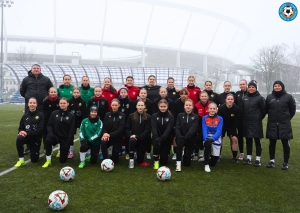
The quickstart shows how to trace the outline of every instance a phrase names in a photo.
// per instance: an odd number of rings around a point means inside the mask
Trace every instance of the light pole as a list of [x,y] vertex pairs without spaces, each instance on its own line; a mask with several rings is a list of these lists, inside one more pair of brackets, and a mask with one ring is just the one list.
[[0,103],[3,102],[3,95],[4,85],[4,81],[3,64],[3,28],[4,12],[4,7],[11,7],[11,5],[15,2],[11,1],[0,0],[1,14],[1,63],[0,68],[1,86],[0,99]]

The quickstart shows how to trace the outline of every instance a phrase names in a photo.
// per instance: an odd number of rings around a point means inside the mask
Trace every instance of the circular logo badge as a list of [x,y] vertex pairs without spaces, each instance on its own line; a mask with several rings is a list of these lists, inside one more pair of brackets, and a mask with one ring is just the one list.
[[293,3],[287,2],[283,4],[282,4],[279,9],[279,16],[280,16],[282,20],[287,21],[293,21],[297,16],[298,12],[297,8]]

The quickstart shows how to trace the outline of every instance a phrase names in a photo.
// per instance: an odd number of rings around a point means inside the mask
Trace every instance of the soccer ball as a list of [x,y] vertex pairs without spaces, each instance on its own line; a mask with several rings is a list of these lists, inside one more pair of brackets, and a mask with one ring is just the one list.
[[284,7],[282,12],[285,17],[288,18],[292,17],[294,13],[294,11],[292,7],[291,6],[288,6]]
[[49,207],[53,210],[61,210],[65,208],[67,206],[68,202],[68,196],[65,191],[59,190],[55,190],[57,191],[54,191],[49,195],[48,202]]
[[63,167],[60,171],[60,176],[61,180],[66,181],[71,181],[73,180],[75,176],[75,172],[74,169],[68,166],[67,167]]
[[114,162],[110,159],[104,159],[101,164],[101,169],[106,172],[111,172],[114,168]]
[[162,181],[165,181],[170,179],[171,177],[171,172],[169,168],[165,166],[163,166],[159,168],[156,173],[158,179]]

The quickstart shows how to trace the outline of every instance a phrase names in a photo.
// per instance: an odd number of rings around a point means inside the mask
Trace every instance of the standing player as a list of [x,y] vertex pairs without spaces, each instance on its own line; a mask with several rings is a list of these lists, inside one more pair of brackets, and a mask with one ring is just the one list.
[[98,114],[100,120],[103,121],[105,115],[109,110],[108,102],[107,99],[102,96],[102,88],[100,86],[96,86],[94,89],[94,97],[91,98],[88,103],[88,108],[89,110],[91,106],[97,106]]
[[223,119],[222,117],[217,115],[217,113],[218,109],[216,104],[212,102],[209,106],[209,115],[204,116],[202,119],[202,128],[204,143],[205,150],[204,154],[205,172],[210,172],[210,166],[215,166],[218,161],[222,144],[221,134],[222,134]]
[[65,97],[68,101],[69,100],[72,98],[73,85],[71,85],[71,76],[69,75],[64,75],[63,78],[63,84],[59,86],[60,87],[56,90],[58,90],[58,94],[59,98]]
[[211,102],[213,102],[217,104],[218,106],[218,94],[213,91],[212,88],[212,82],[210,81],[205,81],[205,86],[204,84],[205,88],[204,91],[206,91],[208,95],[210,103]]
[[[106,77],[105,79],[104,77],[104,87],[102,89],[102,95],[105,99],[106,97],[107,103],[108,101],[109,110],[111,110],[111,102],[114,98],[118,98],[118,93],[116,89],[112,86],[112,83],[110,78]],[[101,117],[100,118],[101,120]]]
[[161,99],[165,99],[168,103],[168,109],[172,114],[173,112],[173,103],[171,99],[169,97],[168,99],[167,93],[168,95],[167,89],[164,87],[160,87],[159,90],[159,94],[158,98],[155,99],[153,103],[153,109],[154,113],[158,112],[159,108],[158,110],[158,104]]
[[296,104],[294,99],[292,95],[288,94],[285,90],[285,85],[280,81],[275,81],[273,84],[273,89],[272,94],[268,95],[266,102],[266,113],[268,113],[268,119],[266,135],[270,143],[269,148],[270,161],[266,167],[271,168],[275,167],[275,157],[276,143],[277,139],[281,140],[283,147],[284,161],[282,165],[282,170],[288,170],[288,163],[290,155],[290,145],[289,141],[293,138],[292,131],[291,120],[294,116],[296,111]]
[[225,81],[223,86],[224,90],[224,92],[219,94],[218,97],[217,103],[219,107],[220,106],[224,104],[225,104],[225,100],[227,96],[228,93],[229,95],[229,93],[235,96],[235,93],[231,91],[232,86],[230,82],[229,81]]
[[185,112],[183,113],[179,113],[177,118],[175,130],[176,138],[177,142],[176,163],[176,171],[179,172],[181,171],[181,163],[183,148],[184,146],[184,150],[183,161],[184,166],[190,166],[191,160],[191,156],[193,149],[193,142],[195,141],[198,127],[198,123],[199,117],[193,113],[193,106],[194,108],[193,102],[191,99],[187,99],[184,104],[184,108]]
[[44,116],[42,112],[38,112],[37,109],[37,100],[34,98],[29,98],[28,103],[28,105],[29,111],[24,114],[21,119],[20,122],[18,130],[18,136],[16,140],[16,145],[18,153],[19,159],[15,165],[16,168],[25,165],[24,158],[24,149],[23,145],[26,144],[30,144],[30,156],[31,162],[37,162],[39,158],[39,152],[41,143],[44,121]]
[[193,104],[196,104],[197,103],[199,99],[199,95],[201,91],[201,89],[199,87],[195,86],[195,77],[193,76],[189,76],[187,81],[188,83],[189,84],[185,87],[189,92],[189,100],[190,98],[193,102]]
[[112,152],[111,160],[115,163],[119,163],[119,154],[121,153],[122,147],[122,134],[125,128],[125,114],[119,111],[120,103],[118,99],[113,99],[111,103],[111,106],[112,110],[105,115],[103,123],[103,134],[101,138],[101,147],[103,158],[103,159],[107,159],[108,157],[107,149],[111,146],[113,147]]
[[174,85],[174,78],[172,77],[168,77],[167,84],[167,97],[172,100],[173,104],[174,104],[176,100],[178,100],[180,96],[179,95],[179,90],[176,89]]
[[56,110],[59,110],[59,100],[57,90],[55,87],[51,87],[49,90],[49,95],[44,99],[43,103],[44,121],[43,131],[43,135],[44,153],[46,152],[45,143],[47,135],[47,126],[51,113]]
[[[74,87],[72,94],[74,94],[73,95],[69,102],[69,110],[75,117],[75,122],[74,135],[76,134],[77,128],[80,128],[81,123],[83,119],[87,117],[87,110],[85,101],[81,98],[80,90],[78,87]],[[71,141],[68,157],[69,159],[73,158],[74,154],[74,142],[72,139],[72,143]],[[73,138],[74,140],[74,137]]]
[[89,160],[91,164],[96,164],[97,162],[97,158],[100,148],[102,128],[103,125],[97,114],[98,110],[97,106],[93,105],[90,109],[89,117],[84,119],[81,124],[80,129],[79,137],[80,141],[80,163],[78,167],[79,168],[84,168],[85,166],[85,160],[87,151],[90,150],[90,155],[91,153]]
[[129,164],[129,168],[134,168],[134,152],[136,149],[137,153],[137,163],[141,166],[149,166],[149,163],[145,162],[144,163],[145,143],[145,139],[150,137],[151,131],[151,116],[149,115],[144,111],[145,107],[145,102],[141,100],[138,100],[136,105],[137,111],[131,114],[130,115],[127,121],[126,126],[126,134],[128,138],[129,136],[129,158],[130,156]]
[[156,81],[156,77],[154,75],[150,75],[148,78],[148,85],[143,86],[143,88],[145,88],[147,92],[147,96],[152,102],[157,98],[159,94],[159,90],[160,86],[159,85],[155,85]]
[[75,118],[73,114],[68,111],[69,101],[65,98],[60,98],[59,105],[60,109],[53,112],[50,117],[47,128],[48,134],[46,140],[46,161],[42,167],[47,169],[51,164],[51,160],[52,146],[60,143],[60,157],[59,159],[60,163],[66,163],[68,156],[68,152],[73,139],[75,124]]
[[94,88],[89,85],[90,81],[88,76],[83,76],[82,79],[82,83],[80,87],[79,86],[81,96],[84,101],[85,101],[86,105],[87,105],[89,100],[94,96]]
[[263,138],[263,130],[262,121],[265,116],[265,101],[264,99],[257,90],[257,82],[253,79],[248,85],[248,92],[244,98],[242,105],[243,119],[243,123],[244,137],[246,137],[247,154],[247,158],[244,162],[244,165],[248,165],[252,164],[251,159],[252,161],[252,154],[253,138],[256,146],[256,158],[254,166],[259,168],[261,165],[261,153],[262,151],[261,138]]
[[172,139],[172,135],[171,134],[174,124],[174,119],[168,109],[168,103],[165,99],[161,99],[158,103],[158,105],[159,111],[151,116],[151,121],[153,145],[154,169],[158,169],[161,166],[166,166],[168,162],[168,158],[170,151]]
[[[240,117],[238,121],[238,143],[240,154],[238,160],[243,161],[244,159],[244,145],[243,128],[243,116],[244,115],[240,114]],[[241,110],[242,106],[243,99],[247,93],[247,82],[245,79],[241,79],[239,83],[240,91],[237,91],[236,94],[236,101],[235,101],[237,105]]]
[[174,156],[173,154],[172,160],[176,160],[177,143],[176,142],[175,125],[176,127],[177,118],[179,113],[183,113],[184,111],[184,104],[185,102],[188,98],[189,93],[187,89],[185,88],[183,88],[179,93],[180,97],[179,99],[175,101],[174,106],[174,126],[173,133],[174,131],[173,146],[173,150]]
[[239,107],[238,106],[234,104],[234,96],[231,94],[227,94],[227,96],[225,100],[225,104],[219,107],[218,111],[218,115],[222,117],[223,119],[222,138],[222,142],[227,132],[227,136],[229,137],[231,150],[232,152],[232,158],[234,163],[238,163],[237,154],[238,148],[237,127],[241,112]]
[[140,89],[138,88],[140,87],[134,86],[134,78],[132,76],[128,76],[126,79],[126,83],[125,86],[128,90],[128,98],[132,100],[132,101],[136,101],[139,94]]

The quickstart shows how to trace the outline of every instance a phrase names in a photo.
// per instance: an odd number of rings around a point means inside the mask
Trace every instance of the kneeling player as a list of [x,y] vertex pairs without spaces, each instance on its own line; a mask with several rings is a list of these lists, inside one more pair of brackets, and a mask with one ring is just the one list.
[[68,111],[68,107],[69,103],[66,98],[60,98],[59,105],[60,109],[52,112],[47,127],[47,134],[45,146],[46,150],[46,161],[42,167],[45,168],[51,166],[51,160],[52,146],[57,145],[55,144],[60,144],[60,153],[59,162],[64,163],[67,161],[69,149],[73,139],[74,130],[75,126],[75,118],[73,114]]
[[94,105],[90,107],[90,112],[89,117],[84,119],[81,124],[80,129],[79,136],[81,145],[80,148],[80,161],[81,161],[78,167],[79,168],[84,168],[85,166],[85,160],[86,154],[89,149],[91,150],[91,154],[89,159],[92,165],[97,163],[97,158],[100,148],[100,144],[101,140],[100,139],[102,131],[102,123],[97,114],[98,110],[97,106]]
[[221,146],[222,146],[222,142],[221,135],[222,133],[223,119],[222,117],[217,115],[217,106],[214,102],[209,105],[209,115],[204,116],[202,119],[202,128],[204,143],[204,149],[205,147],[204,156],[205,170],[206,172],[210,172],[210,166],[215,166],[219,158]]
[[21,119],[20,122],[18,132],[19,130],[18,136],[16,140],[16,145],[19,157],[19,161],[15,164],[16,169],[17,168],[24,165],[25,164],[24,159],[24,149],[23,145],[28,144],[30,148],[30,156],[31,162],[37,162],[39,158],[39,152],[41,143],[43,127],[44,119],[43,113],[37,111],[37,100],[34,98],[29,98],[28,103],[29,111],[24,114]]

